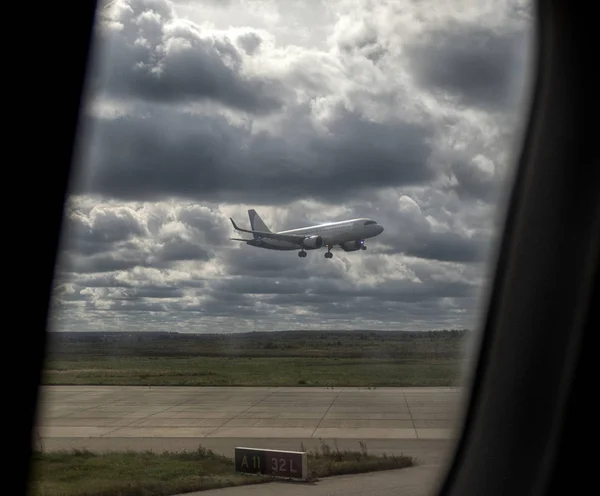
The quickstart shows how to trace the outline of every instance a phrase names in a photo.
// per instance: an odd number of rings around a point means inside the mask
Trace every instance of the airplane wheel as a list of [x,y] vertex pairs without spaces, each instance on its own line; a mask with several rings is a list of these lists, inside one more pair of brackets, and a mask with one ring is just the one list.
[[330,252],[328,252],[324,254],[325,258],[331,259],[333,256],[334,255]]
[[362,245],[361,248],[361,250],[365,250],[368,248],[364,245]]
[[307,255],[307,253],[303,251],[299,251],[301,252],[298,252],[298,256],[301,258],[305,258]]

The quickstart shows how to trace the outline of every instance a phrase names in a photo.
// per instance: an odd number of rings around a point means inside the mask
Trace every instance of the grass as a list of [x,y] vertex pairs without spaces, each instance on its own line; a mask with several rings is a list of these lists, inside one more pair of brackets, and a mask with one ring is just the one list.
[[[384,454],[380,456],[369,454],[366,444],[360,440],[360,451],[355,451],[347,450],[341,451],[336,445],[333,449],[327,444],[323,443],[320,450],[315,450],[308,452],[308,468],[309,478],[315,480],[319,478],[339,475],[363,473],[386,470],[398,469],[413,466],[415,462],[414,458],[406,455],[390,455]],[[301,451],[305,451],[304,447],[301,447]]]
[[[274,479],[268,476],[245,475],[234,472],[233,460],[200,446],[196,451],[155,453],[151,452],[117,452],[95,453],[85,450],[75,450],[68,452],[46,452],[38,451],[34,454],[30,496],[168,496],[187,492],[268,482]],[[341,451],[324,443],[320,449],[308,453],[308,472],[311,480],[336,475],[404,468],[413,465],[414,461],[411,457],[401,455],[383,456],[379,457],[369,454],[365,444],[361,442],[361,449],[357,451]]]
[[464,347],[470,334],[460,331],[406,332],[401,331],[297,331],[199,335],[171,333],[52,333],[43,382],[50,385],[128,385],[159,386],[319,386],[325,387],[443,386],[461,386],[461,372],[466,365]]
[[455,358],[436,359],[432,358],[381,359],[375,358],[353,358],[257,357],[196,357],[180,358],[158,357],[85,357],[51,360],[46,364],[43,383],[53,385],[138,385],[169,386],[276,386],[373,387],[396,386],[400,387],[421,386],[441,387],[448,386],[460,386],[460,376],[463,360]]
[[33,459],[33,474],[30,495],[35,496],[52,496],[56,495],[73,496],[164,496],[194,491],[264,482],[269,480],[265,477],[256,477],[233,473],[231,459],[200,447],[194,452],[165,453],[142,452],[110,452],[98,454],[85,450],[74,450],[70,452],[36,452]]
[[470,334],[456,331],[409,332],[399,331],[357,331],[298,331],[204,334],[125,332],[106,333],[80,332],[51,333],[49,341],[50,352],[53,357],[59,359],[86,357],[164,357],[175,358],[198,357],[255,357],[354,358],[384,358],[388,359],[425,358],[456,358],[463,355],[464,346]]

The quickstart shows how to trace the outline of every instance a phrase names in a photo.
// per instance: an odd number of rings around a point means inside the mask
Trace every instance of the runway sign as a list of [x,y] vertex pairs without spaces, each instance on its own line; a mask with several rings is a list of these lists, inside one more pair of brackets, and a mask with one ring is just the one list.
[[306,452],[287,451],[277,450],[270,450],[242,447],[235,447],[235,472],[267,475],[289,479],[307,480],[308,471],[307,462],[307,456]]

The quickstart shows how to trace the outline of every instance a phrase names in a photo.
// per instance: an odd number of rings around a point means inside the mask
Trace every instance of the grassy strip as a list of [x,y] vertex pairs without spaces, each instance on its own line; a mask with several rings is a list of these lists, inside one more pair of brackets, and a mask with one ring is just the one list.
[[[404,455],[388,455],[384,453],[381,457],[369,454],[366,444],[360,440],[360,451],[340,450],[336,446],[334,450],[328,445],[323,443],[320,450],[308,451],[308,471],[310,479],[315,480],[319,478],[337,475],[354,474],[396,469],[404,468],[413,466],[415,461],[412,457]],[[306,451],[302,445],[300,451]]]
[[86,358],[78,360],[50,360],[46,365],[43,384],[62,385],[122,385],[185,386],[296,386],[300,385],[330,387],[381,387],[388,386],[405,387],[416,386],[431,387],[460,386],[460,375],[464,360],[456,359],[393,359],[337,358],[332,359],[289,357],[283,358],[193,357],[189,358],[139,357],[122,357]]
[[61,359],[84,357],[169,357],[173,358],[196,357],[274,357],[351,358],[458,358],[464,355],[464,347],[468,342],[470,333],[454,331],[411,332],[383,331],[303,331],[259,332],[228,334],[226,329],[220,329],[214,334],[123,332],[104,333],[84,332],[49,333],[48,353],[52,358]]
[[[270,482],[273,478],[266,476],[245,475],[233,472],[233,460],[200,446],[195,452],[165,452],[160,454],[151,452],[110,452],[98,454],[85,450],[74,450],[70,452],[36,452],[34,456],[30,496],[168,496],[187,492]],[[311,479],[336,475],[403,468],[413,465],[413,458],[405,456],[388,456],[378,457],[369,454],[365,445],[361,443],[361,450],[356,452],[333,449],[324,444],[320,450],[308,454],[308,468]]]

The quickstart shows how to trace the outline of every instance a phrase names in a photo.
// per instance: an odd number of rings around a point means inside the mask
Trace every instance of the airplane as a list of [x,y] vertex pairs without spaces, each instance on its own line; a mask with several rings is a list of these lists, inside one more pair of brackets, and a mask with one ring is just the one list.
[[255,209],[249,209],[248,213],[251,229],[243,229],[237,226],[232,217],[230,219],[236,231],[253,234],[253,238],[249,239],[239,238],[230,238],[231,240],[244,242],[248,245],[265,249],[285,251],[299,250],[298,254],[299,258],[305,258],[308,251],[327,247],[327,252],[323,255],[328,259],[332,258],[331,248],[338,245],[346,252],[361,250],[366,250],[365,239],[377,236],[383,232],[384,228],[375,221],[368,218],[357,218],[343,221],[326,223],[295,229],[277,232],[272,232],[260,217]]

